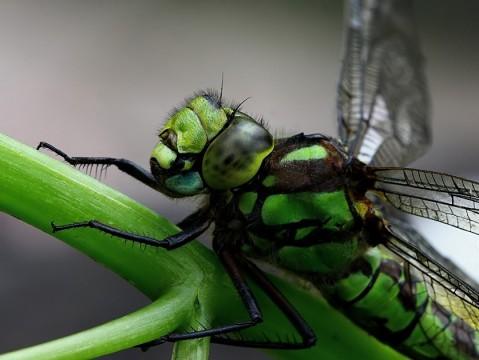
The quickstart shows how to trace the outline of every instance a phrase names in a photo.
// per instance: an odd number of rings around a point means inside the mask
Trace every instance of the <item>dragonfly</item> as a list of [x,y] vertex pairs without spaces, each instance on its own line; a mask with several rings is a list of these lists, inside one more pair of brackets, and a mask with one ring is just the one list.
[[[53,233],[87,227],[141,244],[170,250],[183,246],[214,225],[212,245],[250,317],[246,320],[185,333],[174,333],[141,346],[145,348],[166,342],[208,337],[214,342],[231,345],[292,350],[312,347],[316,342],[316,335],[308,323],[256,263],[263,261],[290,272],[312,283],[332,305],[369,333],[411,358],[479,359],[479,294],[477,285],[452,262],[438,253],[400,214],[405,213],[434,220],[479,235],[479,183],[459,177],[438,172],[404,167],[423,154],[431,143],[428,95],[423,61],[413,17],[412,2],[408,0],[347,0],[344,55],[337,90],[338,139],[320,134],[303,134],[275,139],[263,123],[243,111],[244,104],[227,104],[221,92],[203,91],[190,98],[171,115],[159,133],[159,139],[151,154],[149,171],[128,160],[108,157],[71,157],[53,145],[43,142],[37,147],[49,149],[74,166],[114,166],[143,183],[173,198],[203,196],[207,199],[202,206],[178,224],[182,231],[165,239],[157,239],[117,228],[93,219],[65,224],[52,224]],[[253,280],[286,317],[299,337],[287,340],[250,338],[240,335],[242,330],[255,326],[264,320],[260,307],[245,278]]]

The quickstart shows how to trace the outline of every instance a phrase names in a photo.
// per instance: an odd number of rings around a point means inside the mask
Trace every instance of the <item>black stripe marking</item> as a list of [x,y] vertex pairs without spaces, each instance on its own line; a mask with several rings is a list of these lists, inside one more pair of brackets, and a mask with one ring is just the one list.
[[424,313],[427,308],[430,298],[429,300],[429,296],[416,310],[415,316],[409,324],[403,329],[399,331],[392,333],[388,338],[388,342],[392,344],[400,344],[409,338],[415,329]]
[[345,306],[351,306],[358,302],[367,296],[371,290],[374,286],[381,272],[381,266],[379,266],[374,273],[371,278],[367,286],[354,298],[348,301],[344,302]]

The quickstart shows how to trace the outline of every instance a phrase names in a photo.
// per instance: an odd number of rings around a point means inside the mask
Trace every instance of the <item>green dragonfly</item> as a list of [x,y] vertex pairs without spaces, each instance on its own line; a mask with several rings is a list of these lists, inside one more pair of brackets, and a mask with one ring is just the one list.
[[[52,150],[74,166],[95,165],[106,167],[112,165],[149,186],[171,197],[205,196],[204,205],[180,223],[181,233],[161,240],[125,231],[94,220],[52,226],[54,232],[86,227],[149,246],[173,249],[186,244],[214,225],[213,248],[231,279],[249,315],[246,321],[185,333],[174,333],[143,346],[147,347],[166,342],[209,336],[214,342],[242,346],[283,349],[301,349],[315,345],[316,335],[298,310],[293,307],[256,264],[259,260],[294,273],[314,284],[332,305],[374,336],[412,358],[429,359],[479,359],[479,295],[476,284],[448,260],[440,255],[400,216],[397,210],[438,221],[479,235],[479,183],[446,174],[403,167],[423,154],[430,143],[427,91],[423,71],[423,63],[413,22],[411,0],[348,0],[345,51],[338,88],[338,112],[339,140],[318,134],[306,135],[302,133],[291,137],[274,139],[263,123],[246,114],[239,105],[226,104],[221,93],[201,92],[191,98],[169,118],[159,134],[159,141],[152,151],[149,171],[127,160],[107,157],[71,157],[49,144],[41,142],[38,147]],[[245,280],[246,275],[255,282],[285,315],[300,337],[296,339],[248,339],[240,331],[263,321],[260,307]]]

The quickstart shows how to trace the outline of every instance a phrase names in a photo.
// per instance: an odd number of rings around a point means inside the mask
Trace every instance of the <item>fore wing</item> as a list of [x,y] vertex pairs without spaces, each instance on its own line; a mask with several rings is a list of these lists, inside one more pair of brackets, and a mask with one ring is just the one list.
[[342,142],[348,146],[350,155],[368,164],[376,166],[404,166],[419,157],[429,145],[431,140],[428,114],[429,104],[423,69],[423,61],[419,47],[412,15],[412,2],[408,0],[347,0],[348,10],[345,48],[338,87],[337,102],[339,133]]
[[434,220],[453,226],[472,233],[479,234],[479,183],[459,177],[431,171],[403,168],[370,168],[368,171],[371,183],[369,189],[383,197],[393,206],[407,213]]

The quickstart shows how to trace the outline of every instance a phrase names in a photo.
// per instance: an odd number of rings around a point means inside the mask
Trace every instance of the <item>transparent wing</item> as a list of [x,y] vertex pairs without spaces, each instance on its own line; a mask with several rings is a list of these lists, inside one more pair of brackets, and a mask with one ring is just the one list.
[[337,104],[339,131],[340,138],[348,147],[350,154],[367,164],[378,166],[404,166],[420,156],[431,142],[428,113],[429,103],[423,71],[423,60],[420,52],[412,15],[412,5],[410,0],[348,0],[347,31],[340,80],[338,85]]
[[435,307],[436,311],[447,316],[443,309],[447,310],[461,319],[474,329],[479,329],[479,298],[478,285],[449,260],[438,253],[422,236],[406,223],[395,221],[390,225],[391,237],[385,247],[392,253],[402,259],[412,278],[424,282],[426,290],[429,296],[435,303],[441,305]]
[[383,197],[392,205],[398,209],[411,214],[441,222],[475,234],[479,234],[479,183],[459,177],[436,172],[422,170],[401,168],[378,168],[369,170],[371,183],[369,189]]

